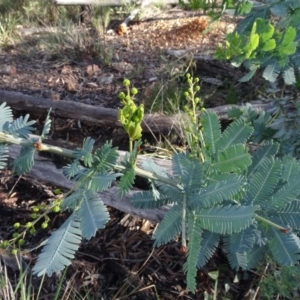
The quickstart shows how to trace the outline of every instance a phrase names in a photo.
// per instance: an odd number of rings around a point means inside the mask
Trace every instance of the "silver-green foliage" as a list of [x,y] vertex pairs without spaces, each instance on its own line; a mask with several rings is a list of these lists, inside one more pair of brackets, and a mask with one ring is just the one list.
[[161,185],[161,182],[152,182],[156,188],[152,196],[150,191],[135,194],[132,200],[133,205],[140,208],[153,208],[172,203],[172,207],[154,232],[155,246],[160,246],[174,239],[181,233],[183,238],[187,229],[187,261],[183,268],[187,274],[187,284],[189,289],[194,290],[196,285],[195,280],[196,268],[202,268],[212,256],[218,246],[220,240],[224,241],[225,250],[232,268],[237,269],[249,269],[255,267],[262,258],[265,252],[269,251],[279,264],[290,265],[297,264],[300,257],[300,241],[296,234],[299,227],[299,208],[300,182],[299,173],[300,163],[290,156],[286,156],[282,159],[276,157],[279,146],[270,142],[265,144],[251,155],[248,151],[245,142],[253,132],[253,128],[240,119],[232,123],[225,131],[221,132],[219,120],[213,112],[206,112],[202,115],[203,137],[199,136],[205,161],[201,162],[198,158],[192,157],[187,153],[174,154],[172,162],[172,174],[162,174],[161,168],[151,161],[145,163],[144,168],[156,173],[172,179],[177,183],[178,187]]
[[[205,111],[201,117],[201,130],[197,129],[192,133],[199,144],[200,156],[184,153],[174,154],[172,158],[172,169],[168,172],[151,160],[147,160],[143,165],[143,171],[135,167],[136,148],[124,158],[122,165],[118,165],[118,153],[109,142],[93,152],[93,139],[87,138],[83,143],[82,149],[74,150],[72,163],[64,168],[64,175],[73,181],[75,187],[72,193],[65,197],[61,205],[61,210],[71,212],[70,216],[61,227],[48,238],[33,270],[35,274],[40,275],[59,272],[70,263],[80,245],[82,238],[91,239],[99,229],[104,227],[109,217],[106,207],[101,200],[99,193],[108,189],[117,177],[123,177],[120,187],[120,195],[128,191],[136,174],[144,176],[150,180],[151,189],[135,194],[132,199],[132,204],[137,208],[150,209],[168,205],[169,210],[153,235],[155,247],[169,242],[181,235],[183,250],[188,250],[184,270],[187,274],[187,289],[194,291],[196,287],[195,276],[198,268],[203,267],[213,255],[222,240],[231,267],[235,269],[247,269],[254,268],[262,258],[265,252],[269,252],[280,265],[296,265],[300,259],[300,241],[297,235],[300,224],[300,187],[300,162],[289,156],[277,157],[279,145],[272,142],[265,143],[251,155],[245,142],[253,135],[253,127],[241,118],[233,122],[222,132],[219,120],[214,113]],[[29,154],[35,143],[28,135],[28,141],[18,157],[19,169],[23,172],[33,165],[33,156]],[[0,120],[4,119],[0,132],[4,132],[12,121],[7,108],[2,105],[0,111]],[[28,122],[25,118],[18,121],[18,130],[11,133],[18,138],[23,126],[28,128]],[[0,150],[0,160],[2,167],[7,155],[5,145]]]
[[230,118],[243,120],[252,124],[254,130],[252,138],[252,142],[259,144],[269,140],[276,141],[280,146],[278,155],[289,155],[299,159],[300,157],[300,104],[292,98],[286,97],[279,99],[275,99],[269,104],[271,108],[260,111],[256,110],[249,104],[243,107],[233,107],[228,113]]

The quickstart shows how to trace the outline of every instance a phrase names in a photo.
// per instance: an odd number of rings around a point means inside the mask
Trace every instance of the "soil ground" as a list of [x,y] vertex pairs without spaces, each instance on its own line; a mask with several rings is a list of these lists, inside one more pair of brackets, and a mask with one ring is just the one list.
[[[57,49],[51,54],[45,50],[41,40],[53,33],[37,32],[28,35],[28,28],[20,28],[20,34],[27,34],[22,43],[5,50],[0,50],[0,65],[16,66],[16,73],[0,76],[0,86],[1,90],[16,91],[46,99],[65,100],[113,108],[119,108],[118,93],[123,90],[122,83],[125,76],[139,89],[138,101],[145,103],[148,110],[165,113],[168,106],[179,108],[181,102],[174,102],[169,106],[170,100],[185,84],[180,78],[188,68],[191,61],[185,57],[177,58],[167,55],[167,50],[189,50],[195,56],[211,56],[219,43],[224,40],[225,34],[233,29],[236,20],[227,17],[215,24],[210,29],[207,17],[175,7],[164,10],[155,9],[141,16],[140,21],[131,23],[122,36],[116,33],[117,23],[113,22],[108,26],[106,33],[93,42],[87,41],[86,47],[76,49],[72,48],[66,50],[62,47],[61,54]],[[184,258],[180,252],[180,244],[175,242],[153,250],[151,236],[156,224],[152,224],[145,220],[134,218],[110,207],[111,219],[106,228],[89,241],[84,241],[66,275],[71,286],[84,293],[88,292],[96,299],[204,299],[204,292],[213,293],[214,281],[209,277],[208,273],[220,268],[219,286],[223,287],[218,297],[226,296],[223,288],[225,283],[230,284],[229,299],[247,299],[254,278],[254,274],[236,273],[230,269],[223,253],[219,250],[204,269],[200,270],[197,275],[197,290],[195,295],[185,292],[185,276],[182,270]],[[14,188],[17,179],[5,170],[1,174],[0,197],[0,212],[1,216],[0,234],[3,239],[9,238],[13,232],[12,223],[19,221],[23,223],[30,220],[31,206],[47,202],[54,198],[53,188],[23,177]],[[91,136],[97,139],[98,145],[112,136],[122,135],[115,143],[122,147],[123,134],[118,131],[93,125],[78,124],[75,120],[55,120],[52,138],[80,145],[84,136]],[[243,95],[250,94],[236,82],[205,70],[193,69],[197,76],[222,80],[222,88],[203,80],[201,90],[206,106],[216,106],[236,101],[244,101]],[[36,234],[28,238],[25,248],[33,248],[40,244],[45,237],[61,225],[66,217],[65,213],[51,216],[51,226],[46,231],[38,230]],[[46,279],[43,290],[43,299],[51,299],[56,291],[59,277],[54,276]],[[7,264],[9,274],[15,273],[14,264],[2,252],[2,261]],[[26,262],[35,261],[37,251],[26,255]],[[38,121],[42,122],[44,116],[33,116]],[[88,26],[81,26],[77,30],[89,30]],[[233,94],[229,97],[224,91],[228,91]],[[34,282],[37,286],[39,279],[35,278]],[[0,99],[1,104],[6,99]]]

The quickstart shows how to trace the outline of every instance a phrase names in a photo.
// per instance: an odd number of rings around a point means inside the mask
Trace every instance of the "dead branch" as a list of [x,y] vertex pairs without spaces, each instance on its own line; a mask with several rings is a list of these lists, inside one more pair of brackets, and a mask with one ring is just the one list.
[[[30,113],[45,114],[52,108],[52,116],[61,118],[74,119],[89,123],[93,123],[115,128],[121,128],[122,126],[118,120],[118,109],[107,108],[69,101],[62,100],[58,101],[44,98],[38,98],[20,93],[0,90],[0,103],[6,102],[13,110],[20,111],[25,111]],[[161,134],[168,135],[173,132],[181,133],[181,125],[183,118],[183,114],[177,114],[172,116],[168,116],[160,114],[146,114],[142,126],[144,132],[163,133]],[[228,119],[227,112],[234,105],[225,105],[210,109],[216,112],[220,119],[224,120]],[[268,103],[262,103],[258,101],[253,101],[251,104],[255,110],[267,110],[272,105]]]
[[139,1],[131,0],[48,0],[52,3],[58,5],[63,5],[67,6],[74,5],[85,5],[106,6],[121,6],[131,4],[142,4],[145,2],[148,4],[159,5],[163,3],[165,5],[176,5],[178,4],[178,0],[143,0]]

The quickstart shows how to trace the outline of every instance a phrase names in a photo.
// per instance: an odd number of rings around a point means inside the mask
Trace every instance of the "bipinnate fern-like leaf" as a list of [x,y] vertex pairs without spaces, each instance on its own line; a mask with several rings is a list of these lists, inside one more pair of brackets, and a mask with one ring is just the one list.
[[174,205],[165,215],[163,220],[162,221],[158,226],[155,231],[153,235],[154,240],[155,238],[154,247],[158,247],[166,243],[167,243],[173,239],[181,232],[182,226],[182,205]]
[[201,122],[203,129],[203,135],[205,143],[205,145],[203,145],[211,155],[215,154],[217,149],[217,144],[221,136],[221,126],[217,114],[211,111],[206,111],[202,114],[201,118]]
[[300,176],[297,176],[285,183],[274,193],[273,194],[270,200],[270,207],[272,207],[278,209],[285,207],[288,203],[295,200],[300,200],[296,198],[298,197],[300,193]]
[[213,255],[215,252],[218,246],[220,239],[220,235],[206,230],[204,230],[202,234],[202,237],[200,245],[200,250],[198,254],[197,267],[199,269],[203,267]]
[[226,206],[216,206],[211,208],[203,209],[197,209],[196,213],[201,224],[201,228],[215,233],[224,234],[231,234],[242,230],[250,226],[253,222],[257,208],[256,206],[234,206],[228,205]]
[[255,244],[253,248],[249,251],[247,253],[247,265],[246,269],[249,270],[255,268],[258,264],[264,257],[264,255],[267,250],[267,246],[261,245],[260,246],[256,244]]
[[0,170],[5,168],[6,166],[6,164],[8,156],[8,147],[5,145],[1,145],[0,143]]
[[292,27],[288,27],[285,32],[284,31],[283,37],[281,42],[276,49],[280,57],[288,56],[293,54],[296,52],[297,42],[293,40],[295,40],[297,33],[296,29]]
[[87,167],[91,167],[93,162],[93,157],[92,152],[95,141],[95,140],[91,139],[93,138],[88,137],[84,139],[82,149],[81,149],[83,161],[84,161],[84,165]]
[[34,157],[35,149],[33,148],[26,147],[22,147],[19,155],[13,162],[12,167],[13,165],[13,172],[20,176],[30,171],[32,168],[34,164]]
[[43,129],[40,137],[41,139],[41,140],[45,138],[49,133],[51,129],[51,124],[52,122],[50,117],[51,109],[52,108],[50,108],[47,115],[46,119],[44,123]]
[[131,203],[134,207],[142,209],[152,209],[160,207],[174,202],[175,201],[170,198],[165,196],[166,195],[161,194],[159,199],[154,195],[152,189],[151,191],[149,190],[150,191],[145,191],[139,192],[134,194],[131,199]]
[[256,31],[259,35],[262,42],[264,43],[268,41],[272,38],[275,31],[275,29],[273,25],[266,20],[262,19],[263,18],[260,18],[256,19],[256,25],[257,23]]
[[[162,197],[166,198],[165,197],[169,198],[175,203],[182,203],[183,197],[183,195],[182,190],[175,186],[171,185],[162,184],[161,182],[157,181],[155,183],[156,187],[157,186],[161,196]],[[176,182],[175,179],[174,181]]]
[[187,284],[187,289],[193,292],[195,291],[196,287],[196,282],[197,264],[198,254],[200,249],[201,235],[202,231],[200,227],[199,228],[199,223],[197,219],[197,216],[192,213],[188,215],[188,249],[186,262],[184,263],[183,268],[184,272],[188,275],[186,276]]
[[229,173],[226,180],[215,182],[210,183],[207,187],[200,189],[196,194],[189,195],[188,200],[191,205],[195,208],[208,208],[220,203],[224,200],[230,199],[241,189],[243,184],[244,184],[245,180],[243,176],[234,175]]
[[247,168],[251,163],[251,157],[246,148],[244,144],[239,144],[237,145],[233,145],[229,147],[222,151],[218,151],[217,154],[217,160],[211,164],[212,169],[217,172],[225,173],[236,172],[242,172],[247,169]]
[[3,130],[9,133],[14,136],[23,137],[28,137],[28,135],[32,133],[34,129],[31,125],[35,124],[36,123],[34,120],[30,121],[28,121],[29,117],[29,115],[28,113],[25,117],[21,116],[12,122],[11,123],[7,123],[3,126]]
[[260,66],[255,66],[251,67],[250,71],[239,79],[239,82],[247,82],[253,78],[253,77],[256,73]]
[[264,160],[265,158],[276,155],[279,149],[279,144],[271,142],[267,142],[256,150],[252,156],[252,164],[249,166],[248,171],[248,177],[250,178],[255,173],[257,169],[261,164]]
[[293,157],[288,155],[285,155],[282,159],[283,170],[282,175],[281,177],[283,181],[289,181],[298,176],[300,169],[300,165],[298,161]]
[[[181,153],[177,154],[172,155],[172,165],[173,175],[176,177],[180,178],[180,182],[185,186],[190,188],[191,189],[198,187],[202,176],[202,168],[200,163],[198,159],[192,158],[189,157],[189,154]],[[192,177],[196,177],[193,181]]]
[[86,187],[92,191],[93,192],[101,192],[109,188],[115,180],[119,177],[123,175],[124,174],[119,173],[105,172],[100,171],[102,172],[97,172],[96,174],[92,174],[90,179],[86,182],[84,181],[82,185],[79,186],[84,187]]
[[262,76],[267,80],[271,82],[275,82],[277,79],[280,73],[280,70],[277,64],[272,64],[270,65],[269,65],[265,68]]
[[13,120],[13,116],[12,111],[10,107],[6,106],[6,102],[3,102],[0,106],[0,131],[3,132],[4,130],[4,124],[8,123],[9,125]]
[[283,77],[285,84],[290,85],[295,84],[296,82],[296,78],[295,71],[294,67],[290,67],[283,71]]
[[218,151],[222,151],[233,145],[242,144],[246,142],[250,137],[253,131],[253,127],[252,127],[247,124],[241,119],[237,119],[228,126],[222,134],[220,139],[218,143]]
[[94,159],[93,164],[99,171],[102,170],[111,170],[111,166],[115,164],[117,162],[119,155],[116,147],[112,148],[112,142],[106,142],[106,143],[96,150],[93,159]]
[[247,253],[251,251],[256,241],[256,237],[254,228],[250,227],[238,233],[235,233],[231,235],[228,235],[223,238],[225,250],[230,264],[231,268],[237,270],[241,267],[244,271],[248,269],[248,257]]
[[203,176],[202,171],[202,166],[199,160],[193,158],[189,158],[187,154],[180,153],[182,154],[175,154],[173,157],[172,161],[173,173],[174,175],[179,177],[180,183],[183,187],[186,194],[188,194],[193,191],[198,189],[201,184],[202,176]]
[[267,196],[271,195],[278,183],[281,176],[281,164],[279,160],[276,160],[272,157],[265,159],[257,169],[255,173],[251,178],[249,182],[249,187],[248,191],[246,195],[246,203],[249,204],[251,203],[256,204],[263,205],[266,201]]
[[82,199],[85,192],[84,189],[77,188],[72,194],[71,194],[64,198],[60,206],[60,207],[62,211],[67,210],[75,210],[75,209],[79,204]]
[[121,177],[118,185],[119,189],[119,193],[121,198],[127,193],[130,191],[134,182],[135,176],[135,171],[133,167],[130,167],[125,171]]
[[63,172],[64,175],[69,179],[73,178],[76,175],[81,172],[80,171],[84,168],[80,165],[80,163],[78,159],[74,159],[72,163],[67,165],[62,168]]
[[81,236],[80,223],[76,214],[77,213],[73,213],[64,223],[59,229],[52,233],[38,258],[37,262],[33,268],[33,274],[39,276],[46,274],[50,276],[54,273],[60,273],[66,266],[70,265],[75,253],[78,249],[81,241]]
[[278,218],[279,218],[281,222],[284,226],[288,226],[296,230],[300,230],[300,202],[298,199],[290,202],[283,208],[279,209],[274,215]]
[[98,195],[95,194],[88,190],[83,193],[83,197],[80,203],[79,209],[78,209],[77,213],[80,220],[80,226],[83,238],[89,239],[95,235],[98,229],[104,228],[109,219],[109,215],[106,207]]
[[288,14],[290,10],[288,6],[281,2],[278,2],[273,5],[272,5],[270,9],[273,15],[274,14],[276,16],[282,17],[286,17]]
[[275,228],[270,226],[268,230],[268,233],[271,237],[268,245],[271,252],[276,261],[281,265],[292,266],[298,264],[300,257],[300,241],[297,235],[291,232],[284,233]]
[[188,159],[184,153],[177,153],[179,154],[174,154],[172,157],[172,166],[173,176],[181,178],[186,172],[187,167],[190,163],[190,160]]
[[[178,188],[173,186],[167,185],[159,181],[155,181],[151,180],[151,184],[153,197],[157,200],[161,199],[160,198],[164,199],[163,201],[168,198],[173,199],[173,200],[173,202],[179,202],[181,201],[175,201],[174,199],[178,200],[177,199],[179,190]],[[145,170],[149,172],[153,173],[165,178],[170,179],[174,179],[165,170],[165,169],[158,165],[151,159],[147,160],[145,160],[142,165]],[[152,204],[154,204],[153,201]]]
[[154,173],[163,177],[165,177],[167,178],[168,176],[164,168],[156,164],[154,160],[152,159],[147,159],[142,162],[142,165],[143,169],[149,172]]

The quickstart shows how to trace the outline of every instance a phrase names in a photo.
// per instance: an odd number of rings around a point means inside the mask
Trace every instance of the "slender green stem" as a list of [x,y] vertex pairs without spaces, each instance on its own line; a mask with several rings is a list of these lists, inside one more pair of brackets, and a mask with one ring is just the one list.
[[75,154],[73,150],[71,150],[50,145],[45,144],[41,142],[38,141],[39,137],[35,136],[31,139],[20,138],[18,137],[13,137],[12,135],[1,132],[0,133],[0,140],[4,143],[15,144],[20,145],[24,147],[32,147],[36,149],[38,151],[45,151],[69,157],[75,157]]
[[[23,145],[21,146],[34,147],[38,151],[46,151],[66,156],[76,158],[74,151],[67,149],[49,145],[38,142],[34,142],[23,138],[16,138],[11,135],[0,132],[0,140],[6,143]],[[183,190],[183,187],[175,181],[165,177],[160,176],[154,173],[149,172],[141,169],[136,166],[134,168],[137,175],[146,178],[153,180],[157,180],[162,182],[173,186],[179,188],[177,189]],[[119,165],[110,165],[114,169],[121,170],[126,170],[125,166]]]
[[186,198],[186,194],[184,194],[183,197],[183,202],[182,219],[182,247],[186,248],[187,244],[186,243],[186,204],[187,200]]
[[277,224],[271,221],[256,214],[255,217],[256,219],[265,223],[285,233],[289,232],[289,230],[288,229]]

